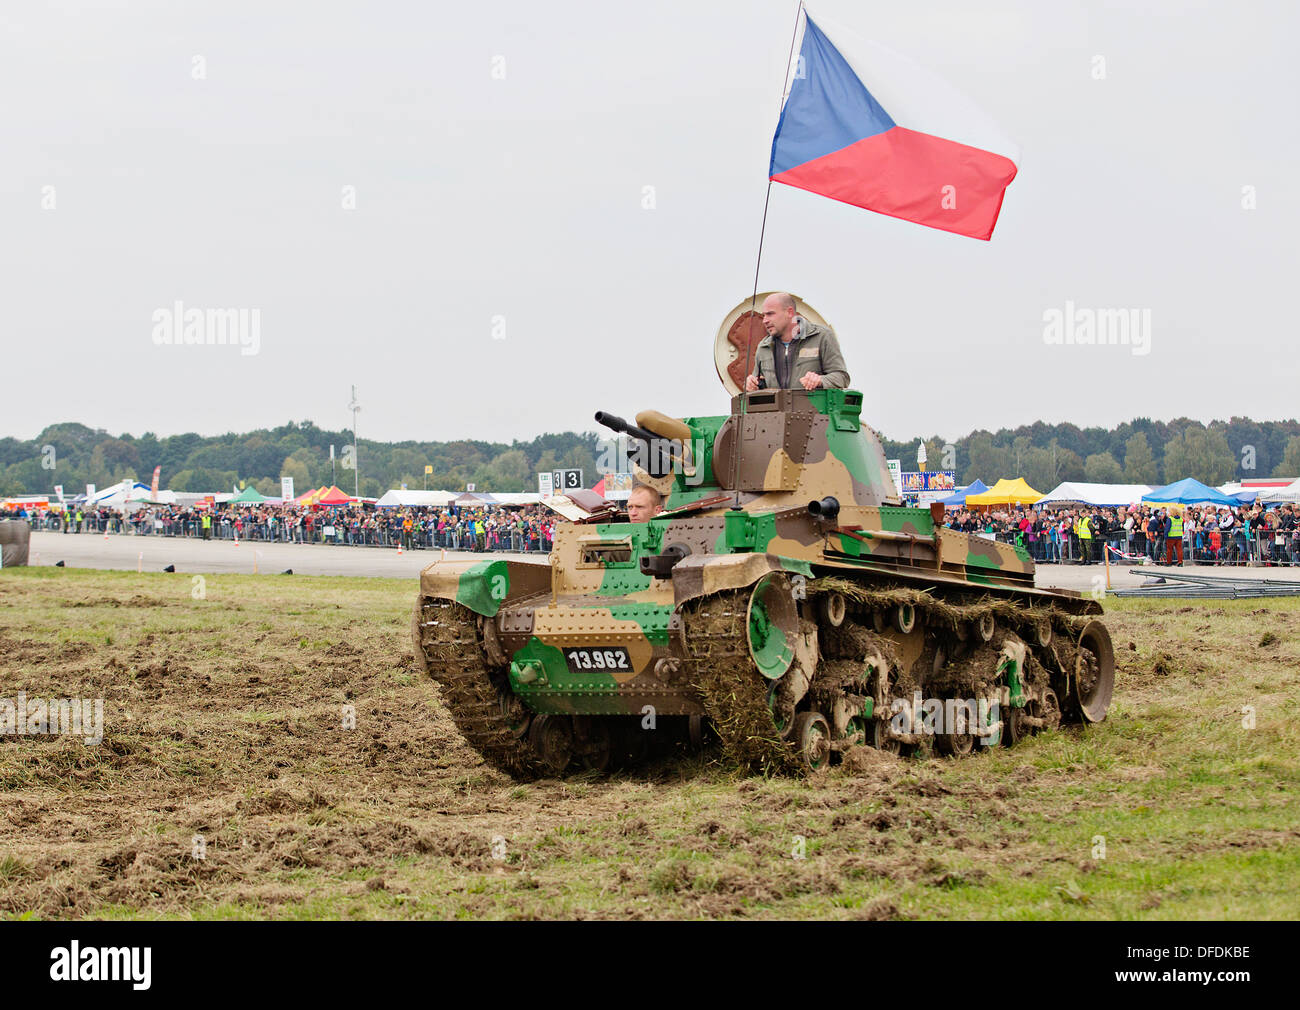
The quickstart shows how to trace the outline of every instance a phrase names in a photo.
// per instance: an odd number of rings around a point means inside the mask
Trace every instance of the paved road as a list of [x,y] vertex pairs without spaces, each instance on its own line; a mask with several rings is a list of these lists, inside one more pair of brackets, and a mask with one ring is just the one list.
[[[157,571],[172,563],[179,572],[224,573],[252,573],[256,562],[258,572],[272,574],[291,569],[298,574],[415,578],[423,567],[442,556],[441,550],[420,550],[398,553],[395,549],[321,545],[269,544],[257,542],[203,541],[187,538],[121,535],[68,534],[41,531],[32,534],[30,564],[51,565],[63,559],[67,566],[103,569]],[[1105,566],[1043,565],[1037,569],[1037,586],[1091,591],[1095,577],[1105,580]],[[1255,578],[1300,579],[1300,571],[1272,568],[1187,566],[1182,570]],[[1110,566],[1111,588],[1125,588],[1139,585],[1150,574],[1160,574],[1161,568],[1148,565],[1143,575],[1129,575],[1130,565]],[[477,558],[514,555],[489,555],[447,551],[447,558]]]

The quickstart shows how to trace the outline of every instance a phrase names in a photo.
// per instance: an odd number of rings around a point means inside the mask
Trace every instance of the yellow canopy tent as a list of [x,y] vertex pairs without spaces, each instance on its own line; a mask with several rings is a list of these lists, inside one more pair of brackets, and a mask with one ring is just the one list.
[[1032,505],[1043,497],[1042,493],[1030,487],[1023,478],[1009,479],[1004,478],[998,480],[994,486],[984,493],[966,497],[966,507],[983,508],[1010,505]]

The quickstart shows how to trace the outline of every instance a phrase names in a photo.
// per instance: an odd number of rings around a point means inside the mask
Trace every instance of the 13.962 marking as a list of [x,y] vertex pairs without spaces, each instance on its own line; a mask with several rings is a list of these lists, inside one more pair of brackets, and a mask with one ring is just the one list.
[[570,670],[574,672],[596,670],[621,671],[631,671],[628,650],[622,647],[604,649],[567,649],[565,654]]

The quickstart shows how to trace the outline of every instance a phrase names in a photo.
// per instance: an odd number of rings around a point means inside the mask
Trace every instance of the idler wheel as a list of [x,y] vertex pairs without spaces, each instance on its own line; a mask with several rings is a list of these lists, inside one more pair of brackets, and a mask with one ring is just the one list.
[[978,619],[976,626],[976,634],[979,640],[985,643],[991,642],[996,632],[996,621],[992,613],[986,613]]
[[1078,654],[1075,671],[1075,698],[1085,720],[1098,723],[1104,719],[1112,697],[1114,685],[1114,651],[1108,631],[1102,623],[1094,620],[1085,625],[1078,641]]
[[915,608],[910,603],[899,603],[894,610],[893,618],[895,627],[901,634],[910,634],[915,626],[916,618]]
[[800,759],[809,770],[816,770],[824,767],[829,763],[831,752],[831,736],[828,721],[818,712],[801,712],[796,715],[794,737]]
[[529,741],[542,763],[555,774],[562,774],[567,768],[574,754],[574,740],[572,724],[569,717],[550,714],[541,714],[533,717],[528,733]]

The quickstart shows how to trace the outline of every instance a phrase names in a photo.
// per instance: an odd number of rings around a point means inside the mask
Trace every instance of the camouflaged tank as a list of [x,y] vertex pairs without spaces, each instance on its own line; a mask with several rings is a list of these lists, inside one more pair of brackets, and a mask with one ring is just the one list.
[[596,418],[646,448],[644,480],[666,493],[664,512],[647,522],[628,523],[592,494],[561,500],[574,521],[557,522],[551,556],[446,560],[423,569],[413,620],[415,655],[436,682],[462,734],[491,764],[518,777],[633,764],[653,753],[699,744],[714,734],[730,759],[761,772],[820,768],[852,746],[964,755],[982,746],[1006,745],[1064,722],[1091,723],[1104,719],[1113,689],[1114,654],[1098,601],[1080,594],[1034,588],[1034,565],[1024,549],[941,527],[943,507],[907,508],[899,503],[877,435],[860,420],[861,392],[829,389],[764,391],[733,396],[729,415],[675,419],[647,410],[632,425],[605,414]]

